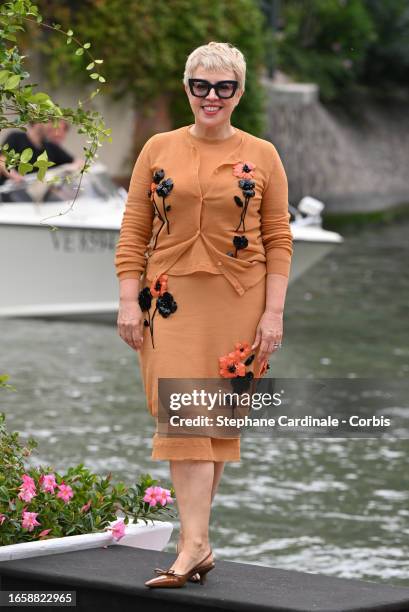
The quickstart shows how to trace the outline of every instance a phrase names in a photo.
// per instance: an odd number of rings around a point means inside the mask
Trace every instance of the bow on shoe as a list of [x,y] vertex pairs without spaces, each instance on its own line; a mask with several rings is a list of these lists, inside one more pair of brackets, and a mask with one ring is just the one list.
[[166,570],[159,568],[155,568],[154,572],[158,575],[165,575],[180,576],[180,574],[174,573],[176,572],[172,569],[168,569]]

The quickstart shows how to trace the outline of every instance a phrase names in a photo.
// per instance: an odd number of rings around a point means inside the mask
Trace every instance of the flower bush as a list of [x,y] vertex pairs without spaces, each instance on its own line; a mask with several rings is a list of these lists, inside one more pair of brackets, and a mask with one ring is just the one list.
[[82,464],[70,468],[64,473],[59,473],[50,466],[31,467],[27,465],[27,460],[38,443],[31,437],[25,447],[20,443],[18,432],[8,433],[5,424],[5,414],[0,412],[0,545],[6,545],[58,537],[109,530],[115,540],[119,540],[124,534],[125,525],[129,523],[129,519],[146,521],[173,516],[173,500],[174,490],[161,487],[149,474],[142,475],[136,484],[127,487],[123,482],[111,483],[111,472],[105,477],[93,473]]

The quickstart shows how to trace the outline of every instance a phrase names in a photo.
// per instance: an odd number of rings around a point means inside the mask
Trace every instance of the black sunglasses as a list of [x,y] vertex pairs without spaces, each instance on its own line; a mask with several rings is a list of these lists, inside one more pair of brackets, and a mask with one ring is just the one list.
[[213,87],[216,94],[219,98],[226,99],[233,97],[238,87],[238,81],[234,80],[225,80],[215,83],[211,83],[204,79],[188,79],[190,91],[193,96],[203,98],[207,96]]

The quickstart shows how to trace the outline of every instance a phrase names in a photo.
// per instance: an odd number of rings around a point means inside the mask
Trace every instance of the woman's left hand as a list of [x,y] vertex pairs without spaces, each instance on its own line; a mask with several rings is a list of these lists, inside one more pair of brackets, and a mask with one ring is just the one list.
[[251,348],[253,349],[260,344],[258,359],[259,362],[268,361],[270,355],[278,349],[278,347],[274,347],[275,344],[281,344],[283,332],[283,313],[273,313],[265,311],[262,316],[257,327],[255,340]]

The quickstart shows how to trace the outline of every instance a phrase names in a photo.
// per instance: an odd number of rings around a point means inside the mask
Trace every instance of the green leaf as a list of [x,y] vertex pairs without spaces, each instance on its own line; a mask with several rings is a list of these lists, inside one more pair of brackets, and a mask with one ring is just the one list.
[[10,71],[6,70],[1,70],[0,73],[0,84],[2,84],[6,82],[10,75],[11,74]]
[[88,42],[84,44],[83,47],[85,49],[87,49],[91,47],[91,43]]
[[67,45],[71,43],[72,42],[72,38],[67,38],[66,43]]
[[49,95],[43,92],[39,92],[29,97],[29,101],[37,104],[41,104],[43,102],[50,100],[50,99]]
[[46,167],[42,167],[38,170],[37,175],[38,180],[42,181],[44,179],[46,172],[47,168]]
[[90,76],[92,79],[97,79],[99,76],[99,74],[97,73],[91,73]]
[[30,148],[26,148],[21,154],[20,159],[21,163],[26,163],[32,158],[33,154],[33,150]]
[[67,36],[71,37],[73,36],[73,32],[71,29],[66,32]]
[[94,67],[95,63],[93,62],[91,62],[86,68],[86,70],[90,70]]
[[94,63],[101,64],[103,63],[103,60],[101,59],[95,59],[94,61],[96,62]]
[[18,167],[18,171],[21,175],[25,175],[26,173],[31,171],[33,169],[33,165],[29,163],[20,163]]
[[107,81],[106,80],[103,76],[99,76],[99,82],[103,83]]
[[48,160],[48,156],[46,151],[44,151],[38,156],[36,164],[37,163],[40,162],[47,162]]
[[79,56],[82,55],[83,55],[84,51],[84,49],[82,48],[78,48],[75,53],[75,54]]
[[39,156],[36,161],[33,165],[38,168],[39,168],[37,175],[38,180],[43,180],[47,171],[48,167],[55,165],[55,163],[48,160],[48,156],[46,151],[43,151]]
[[5,89],[8,90],[16,89],[21,79],[20,75],[14,75],[10,77],[9,77],[6,82],[5,85]]

